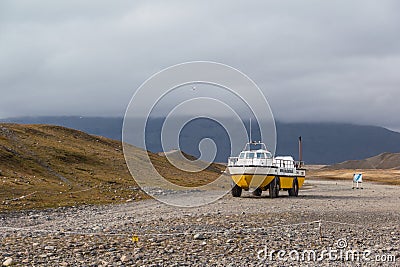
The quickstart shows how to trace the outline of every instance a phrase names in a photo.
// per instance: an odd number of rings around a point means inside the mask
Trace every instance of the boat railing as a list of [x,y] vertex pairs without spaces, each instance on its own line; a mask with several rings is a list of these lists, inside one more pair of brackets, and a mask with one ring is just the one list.
[[228,160],[228,166],[241,166],[252,165],[256,162],[257,163],[259,163],[259,160],[254,158],[246,159],[240,159],[240,164],[238,164],[239,158],[237,157],[229,157]]
[[260,159],[254,158],[244,159],[240,159],[240,163],[238,165],[239,158],[237,157],[229,157],[228,160],[228,166],[240,166],[255,165],[259,165],[264,166],[267,164],[268,160],[269,159]]
[[276,159],[274,159],[273,163],[276,167],[289,169],[294,168],[294,161],[292,160]]
[[255,146],[259,146],[259,149],[263,150],[267,150],[267,148],[265,144],[261,142],[253,141],[252,142],[246,143],[245,147],[244,147],[243,151],[248,151],[254,150],[256,149],[252,149],[252,145],[253,147]]
[[[304,161],[298,161],[282,159],[273,159],[272,164],[274,166],[281,168],[291,169],[296,168],[302,168],[304,165]],[[236,166],[239,159],[238,157],[229,157],[228,160],[228,166]],[[254,160],[254,159],[245,159],[245,165],[250,164],[251,166]]]
[[237,160],[238,162],[238,157],[229,157],[228,160],[228,166],[236,165]]
[[276,167],[283,168],[291,169],[292,168],[300,168],[304,166],[304,161],[284,160],[286,159],[274,159],[274,164]]
[[305,166],[305,165],[304,161],[295,161],[295,164],[296,168],[301,168]]

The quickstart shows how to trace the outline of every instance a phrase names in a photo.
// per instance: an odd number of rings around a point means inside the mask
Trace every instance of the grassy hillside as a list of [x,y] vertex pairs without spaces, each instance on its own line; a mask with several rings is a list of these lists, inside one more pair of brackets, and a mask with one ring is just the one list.
[[[124,160],[121,143],[117,141],[58,126],[37,125],[0,124],[0,211],[18,209],[41,208],[85,204],[117,203],[146,198],[149,197],[141,191],[130,174]],[[189,175],[172,167],[168,162],[166,158],[149,152],[150,157],[158,171],[175,183],[187,186],[194,186],[206,183],[218,177],[223,167],[217,165],[202,172]]]

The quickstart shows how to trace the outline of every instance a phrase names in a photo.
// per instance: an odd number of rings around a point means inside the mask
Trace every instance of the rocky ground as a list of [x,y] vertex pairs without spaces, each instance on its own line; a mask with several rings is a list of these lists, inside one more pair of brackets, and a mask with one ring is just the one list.
[[[351,182],[307,180],[307,184],[297,198],[288,197],[286,192],[281,191],[282,196],[276,199],[270,199],[265,191],[261,197],[253,197],[247,192],[240,198],[234,198],[229,195],[212,204],[196,208],[178,208],[165,205],[155,200],[147,200],[111,206],[85,206],[36,211],[9,212],[0,214],[0,234],[1,242],[0,251],[1,263],[22,266],[322,266],[400,266],[400,200],[399,187],[365,183],[363,190],[351,190]],[[305,250],[315,250],[318,259],[303,257]],[[323,250],[331,250],[331,260],[327,254]],[[272,250],[284,252],[270,254]],[[366,253],[364,259],[361,253]]]

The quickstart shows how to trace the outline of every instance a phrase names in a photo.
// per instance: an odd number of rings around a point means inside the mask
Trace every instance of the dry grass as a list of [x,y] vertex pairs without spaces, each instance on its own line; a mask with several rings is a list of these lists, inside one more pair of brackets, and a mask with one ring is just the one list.
[[[126,165],[120,142],[105,138],[58,126],[36,125],[0,124],[0,211],[20,209],[42,208],[75,205],[88,204],[120,203],[132,198],[138,199],[149,198],[138,187],[135,181],[130,174]],[[149,152],[149,155],[157,170],[171,181],[178,184],[188,186],[195,186],[207,183],[218,177],[223,166],[215,165],[210,169],[189,175],[172,167],[168,162],[166,158]]]
[[[167,158],[163,156],[152,154],[150,158],[157,171],[165,177],[166,179],[175,184],[188,187],[192,187],[204,185],[209,183],[217,179],[226,168],[225,166],[218,164],[213,163],[204,170],[200,172],[193,172],[183,171],[173,166],[168,160],[171,160],[174,163],[182,167],[186,170],[190,170],[194,168],[198,169],[204,164],[209,164],[204,162],[199,162],[197,165],[196,162],[190,163],[185,163],[177,157],[176,158],[172,157]],[[183,155],[187,160],[193,161],[197,159],[190,155],[184,154]]]
[[395,185],[400,185],[400,170],[384,169],[347,169],[335,170],[320,168],[322,169],[317,169],[309,170],[307,174],[308,178],[311,179],[315,178],[319,179],[340,180],[347,180],[352,181],[354,173],[363,173],[363,181],[378,182],[376,183]]

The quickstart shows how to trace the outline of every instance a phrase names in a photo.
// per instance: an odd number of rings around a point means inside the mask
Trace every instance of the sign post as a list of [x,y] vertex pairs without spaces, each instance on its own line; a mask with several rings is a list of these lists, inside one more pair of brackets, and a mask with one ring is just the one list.
[[[360,173],[355,173],[353,176],[353,185],[352,189],[363,189],[362,184],[362,174]],[[356,186],[354,185],[355,183],[356,185]],[[359,186],[360,183],[360,188]]]

